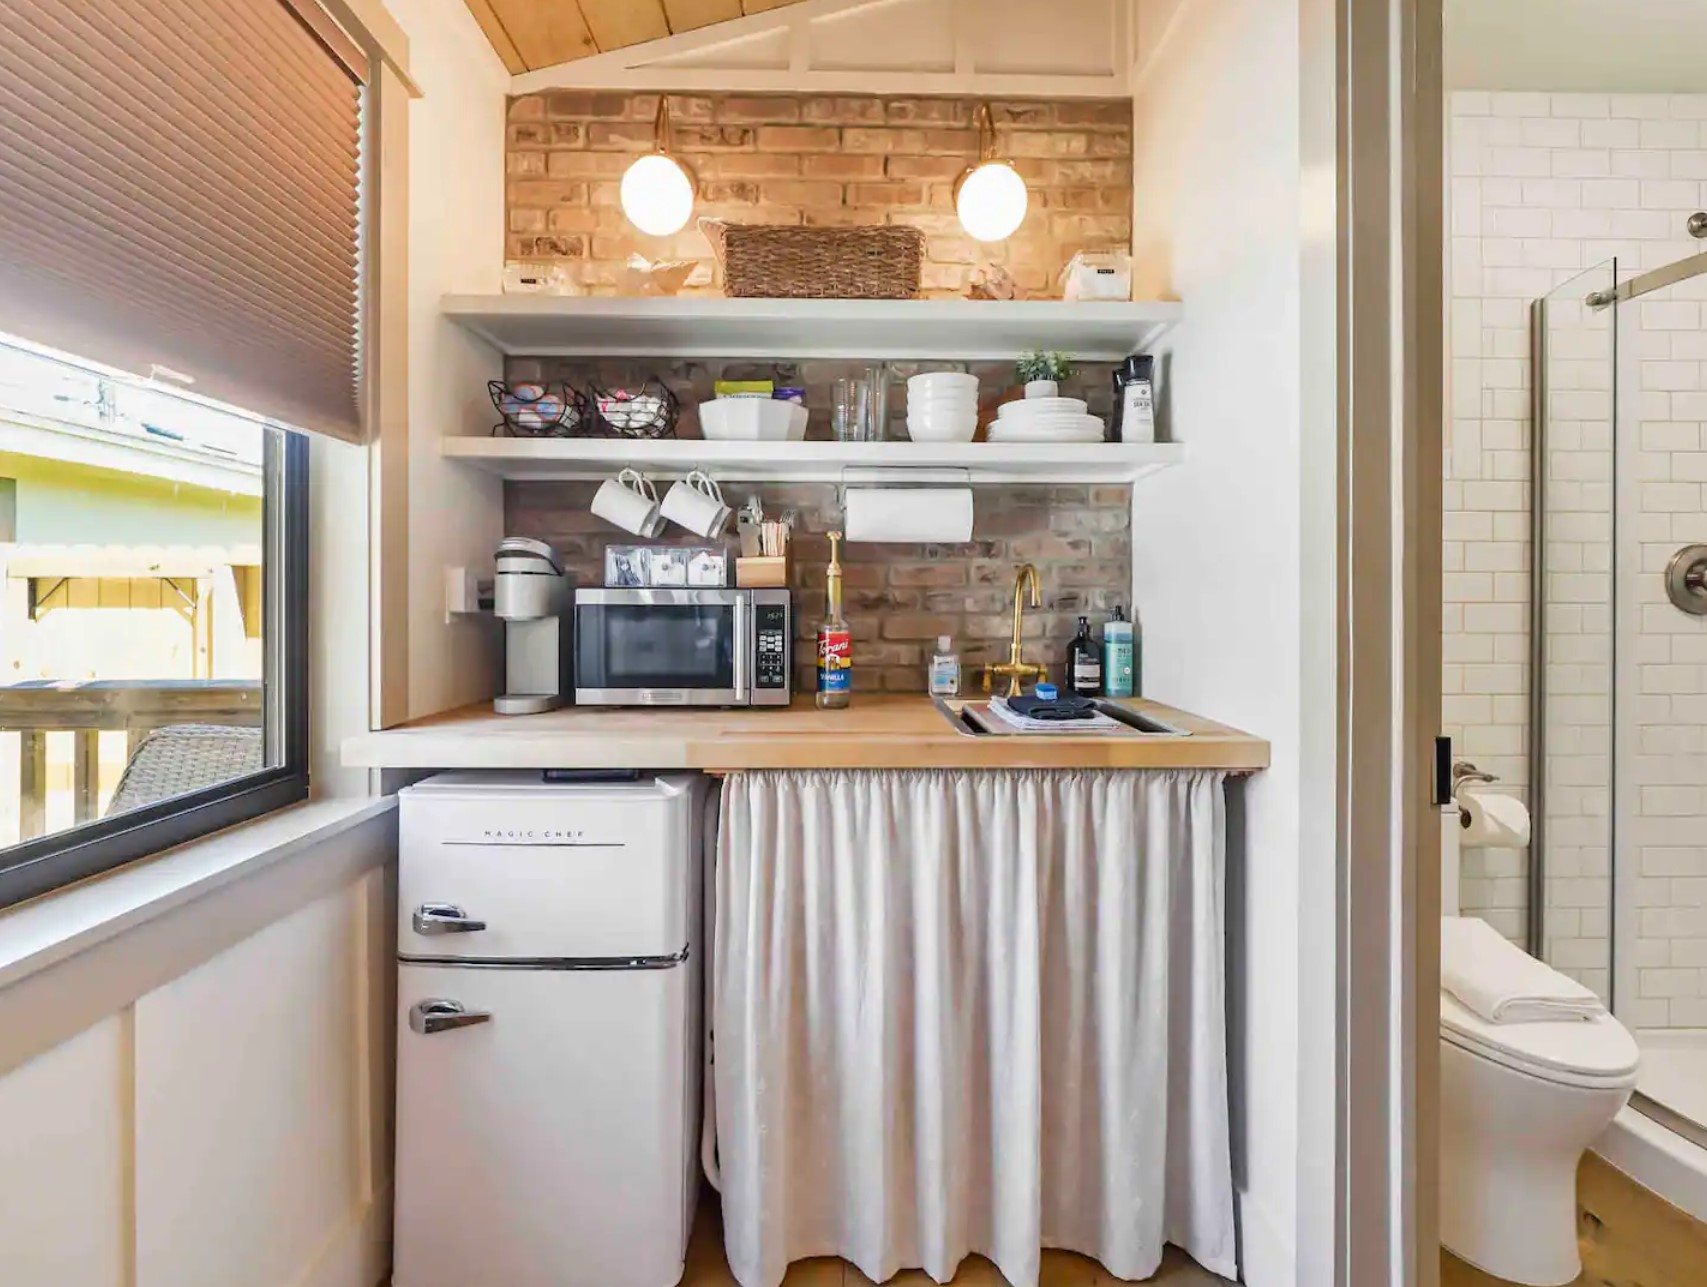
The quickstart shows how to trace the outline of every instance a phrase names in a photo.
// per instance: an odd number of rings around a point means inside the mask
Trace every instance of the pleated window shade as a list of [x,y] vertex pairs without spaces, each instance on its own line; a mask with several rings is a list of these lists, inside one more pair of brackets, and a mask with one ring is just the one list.
[[192,391],[298,428],[358,442],[361,109],[365,65],[354,47],[309,0],[5,0],[0,5],[0,332],[143,375],[156,365],[193,377]]

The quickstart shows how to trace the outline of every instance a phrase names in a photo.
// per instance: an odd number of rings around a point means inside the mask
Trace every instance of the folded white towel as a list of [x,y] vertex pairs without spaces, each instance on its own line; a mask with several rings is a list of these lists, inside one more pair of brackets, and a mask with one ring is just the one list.
[[1448,917],[1442,919],[1441,983],[1460,1003],[1485,1020],[1497,1024],[1592,1019],[1606,1011],[1595,993],[1519,949],[1480,918]]

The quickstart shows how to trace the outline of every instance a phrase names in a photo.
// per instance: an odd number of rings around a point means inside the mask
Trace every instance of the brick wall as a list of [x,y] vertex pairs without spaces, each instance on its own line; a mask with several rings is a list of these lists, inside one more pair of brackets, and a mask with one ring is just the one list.
[[[1608,283],[1608,272],[1570,281],[1616,255],[1623,278],[1701,251],[1683,230],[1689,213],[1707,207],[1707,96],[1458,92],[1451,97],[1451,416],[1445,478],[1444,716],[1458,748],[1521,795],[1536,769],[1528,763],[1531,463],[1529,302],[1554,292],[1549,331],[1552,411],[1548,458],[1548,707],[1545,956],[1605,995],[1612,966],[1614,901],[1634,909],[1635,935],[1616,949],[1635,972],[1636,989],[1618,995],[1619,1014],[1635,1026],[1707,1024],[1707,624],[1679,613],[1664,600],[1660,571],[1677,545],[1707,538],[1707,280],[1699,278],[1619,309],[1615,373],[1608,314],[1580,307],[1584,293]],[[1464,908],[1520,938],[1527,896],[1524,852],[1473,850],[1464,863]],[[1626,737],[1626,789],[1613,795],[1613,718]]]
[[[738,222],[822,225],[907,223],[928,234],[922,281],[925,295],[959,296],[976,264],[1004,263],[1024,293],[1045,297],[1058,294],[1058,272],[1078,249],[1128,247],[1131,233],[1131,101],[1002,100],[991,103],[1002,152],[1027,180],[1032,202],[1018,234],[998,246],[967,239],[953,211],[953,181],[977,153],[976,99],[779,95],[672,95],[673,145],[701,182],[696,213]],[[508,258],[561,260],[588,290],[613,294],[629,254],[702,261],[687,288],[690,294],[719,291],[710,247],[693,225],[669,239],[643,236],[623,217],[618,198],[619,179],[636,154],[652,148],[657,95],[555,90],[510,100],[508,130]]]
[[[977,682],[975,664],[1005,659],[1011,628],[1012,592],[1017,565],[1029,561],[1039,568],[1044,607],[1026,612],[1027,659],[1049,663],[1057,680],[1079,614],[1100,626],[1118,605],[1131,614],[1130,488],[1115,486],[989,486],[976,488],[973,540],[965,545],[844,544],[846,608],[854,636],[856,690],[921,691],[926,687],[925,664],[939,634],[954,636],[968,687]],[[710,360],[664,364],[515,359],[507,366],[510,380],[537,378],[614,386],[655,375],[670,385],[686,409],[709,397],[714,379],[768,378],[805,388],[812,413],[808,437],[827,438],[828,383],[862,369],[856,364],[825,362],[786,364]],[[591,515],[589,507],[596,483],[510,482],[505,489],[506,533],[547,540],[560,550],[582,584],[602,585],[604,548],[639,540]],[[727,483],[724,498],[735,507],[756,493],[769,516],[799,510],[793,585],[800,641],[809,645],[825,604],[825,571],[830,549],[824,533],[841,525],[834,485]],[[1004,386],[1012,375],[1009,364],[895,364],[895,417],[904,415],[904,377],[922,369],[969,369],[979,374],[986,392]],[[1087,363],[1062,392],[1087,399],[1093,413],[1110,414],[1110,366]],[[797,651],[796,685],[812,691],[810,647]],[[664,543],[705,544],[672,526]],[[697,435],[689,419],[682,434]]]

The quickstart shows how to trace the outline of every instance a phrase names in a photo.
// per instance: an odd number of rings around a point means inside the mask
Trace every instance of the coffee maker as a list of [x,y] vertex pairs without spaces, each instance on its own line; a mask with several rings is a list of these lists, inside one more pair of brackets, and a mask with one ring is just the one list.
[[512,715],[540,713],[563,705],[572,694],[570,634],[574,585],[555,551],[547,543],[523,537],[506,537],[497,548],[493,611],[505,624],[505,692],[493,701],[496,714]]

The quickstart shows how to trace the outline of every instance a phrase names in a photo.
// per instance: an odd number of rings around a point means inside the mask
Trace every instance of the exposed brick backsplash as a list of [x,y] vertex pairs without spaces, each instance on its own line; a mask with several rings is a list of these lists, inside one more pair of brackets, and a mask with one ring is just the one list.
[[[977,487],[974,541],[953,545],[843,544],[845,605],[854,640],[855,690],[915,692],[926,688],[926,664],[939,634],[954,637],[967,689],[978,683],[978,665],[1007,658],[1015,568],[1028,560],[1038,567],[1045,602],[1042,610],[1027,610],[1024,631],[1028,660],[1046,662],[1057,680],[1079,614],[1101,623],[1117,605],[1129,608],[1130,554],[1128,490],[1123,486],[1027,487]],[[824,533],[840,525],[837,489],[831,484],[734,484],[725,488],[726,499],[736,504],[757,493],[769,515],[798,509],[792,580],[797,627],[796,691],[812,691],[811,641],[826,605],[825,574],[830,545]],[[639,541],[592,516],[588,508],[598,483],[510,482],[505,491],[507,532],[551,542],[582,585],[602,585],[604,549]],[[705,545],[673,527],[665,544]]]
[[[979,99],[727,94],[670,96],[673,150],[694,169],[701,187],[696,213],[737,222],[821,225],[907,224],[927,233],[922,285],[926,296],[960,296],[976,265],[1003,263],[1024,293],[1044,297],[1057,294],[1059,273],[1077,249],[1127,247],[1131,233],[1131,101],[998,100],[991,103],[1002,156],[1013,163],[1030,187],[1031,206],[1018,234],[997,246],[967,239],[953,209],[953,181],[978,152],[974,115]],[[701,261],[685,293],[720,291],[710,246],[693,225],[670,238],[647,237],[627,223],[618,201],[619,179],[636,154],[651,149],[658,95],[566,90],[516,97],[509,102],[507,257],[560,261],[590,291],[615,292],[629,254]]]
[[[1100,626],[1117,605],[1131,611],[1130,489],[1125,485],[1081,486],[981,486],[976,489],[973,540],[965,544],[844,544],[846,613],[854,635],[856,690],[921,691],[926,687],[926,664],[939,634],[954,637],[968,689],[978,683],[978,665],[1007,658],[1015,569],[1028,560],[1039,569],[1045,606],[1026,613],[1027,659],[1048,663],[1054,678],[1061,679],[1065,648],[1081,614]],[[652,376],[667,382],[685,407],[679,434],[698,437],[694,406],[711,395],[714,379],[768,378],[805,388],[812,413],[808,437],[826,438],[829,382],[863,369],[862,364],[833,362],[777,363],[719,360],[666,363],[511,359],[508,378],[619,385]],[[792,585],[797,622],[796,681],[802,691],[812,690],[812,635],[825,607],[826,532],[842,525],[835,485],[724,483],[725,499],[735,507],[756,493],[769,516],[798,510]],[[548,541],[558,548],[582,585],[602,585],[605,547],[643,542],[591,515],[589,505],[598,484],[589,482],[510,482],[505,489],[506,531]],[[987,394],[1011,381],[1011,364],[894,364],[895,424],[904,413],[904,376],[923,369],[967,369],[979,374]],[[1085,398],[1093,411],[1107,417],[1111,399],[1110,366],[1086,363],[1062,393]],[[663,544],[704,545],[673,526]]]

